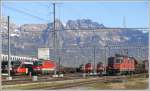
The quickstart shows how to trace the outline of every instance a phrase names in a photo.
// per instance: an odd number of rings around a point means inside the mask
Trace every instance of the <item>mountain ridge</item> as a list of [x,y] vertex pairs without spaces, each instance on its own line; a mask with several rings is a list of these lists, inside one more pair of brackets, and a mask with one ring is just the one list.
[[[59,53],[69,55],[71,56],[67,59],[68,58],[63,59],[68,61],[65,62],[68,62],[73,57],[70,57],[74,54],[69,52],[75,52],[75,55],[81,55],[85,57],[87,57],[91,54],[93,46],[94,46],[99,49],[100,49],[107,45],[128,46],[126,45],[132,46],[143,45],[148,45],[148,32],[144,32],[139,30],[133,29],[110,29],[104,25],[88,19],[68,20],[68,21],[65,26],[61,21],[57,19],[56,22],[56,28],[55,28],[57,35],[57,48],[65,49]],[[14,24],[10,24],[10,28],[12,36],[11,37],[11,46],[12,50],[11,51],[13,55],[24,55],[37,57],[37,52],[38,48],[42,47],[46,47],[53,48],[53,22],[46,24],[27,24],[20,26],[14,26]],[[2,31],[4,32],[2,36],[3,40],[3,47],[2,49],[4,54],[8,53],[7,52],[7,22],[3,22]],[[117,32],[101,32],[85,31],[88,30],[94,30],[97,29],[107,31],[111,31],[115,30]],[[51,50],[51,56],[53,59],[53,50]],[[100,55],[100,52],[97,52],[97,55]],[[79,31],[77,30],[84,30],[83,32]],[[87,48],[89,48],[89,50],[83,50]],[[90,60],[88,59],[83,59],[86,60]]]

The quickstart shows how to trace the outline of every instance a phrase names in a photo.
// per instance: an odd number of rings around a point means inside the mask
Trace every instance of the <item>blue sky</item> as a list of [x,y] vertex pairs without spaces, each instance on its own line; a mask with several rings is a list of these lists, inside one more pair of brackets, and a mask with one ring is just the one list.
[[[126,21],[126,26],[129,27],[148,27],[148,2],[132,2],[128,1],[124,2],[116,2],[118,1],[112,2],[107,2],[109,1],[105,2],[66,2],[58,3],[56,6],[56,18],[60,19],[63,23],[65,23],[69,20],[84,19],[90,19],[93,21],[97,22],[102,23],[106,26],[111,27],[123,27],[123,17],[125,17]],[[52,22],[53,18],[52,11],[53,13],[52,4],[51,2],[26,2],[24,1],[20,2],[14,1],[16,2],[3,2],[2,7],[2,15],[7,16],[9,15],[12,21],[19,25],[24,24],[41,23],[45,23]],[[37,16],[45,20],[38,19],[22,13],[16,11],[16,9],[19,10],[29,13],[32,15]]]

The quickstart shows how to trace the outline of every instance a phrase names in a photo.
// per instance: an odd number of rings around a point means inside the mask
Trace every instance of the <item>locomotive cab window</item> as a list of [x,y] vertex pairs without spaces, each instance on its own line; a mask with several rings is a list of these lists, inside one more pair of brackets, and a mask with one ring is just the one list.
[[34,66],[42,66],[42,62],[40,61],[38,62],[34,62]]
[[33,66],[30,64],[24,64],[23,67],[25,68],[29,68]]
[[120,59],[116,59],[116,63],[122,63],[122,60]]

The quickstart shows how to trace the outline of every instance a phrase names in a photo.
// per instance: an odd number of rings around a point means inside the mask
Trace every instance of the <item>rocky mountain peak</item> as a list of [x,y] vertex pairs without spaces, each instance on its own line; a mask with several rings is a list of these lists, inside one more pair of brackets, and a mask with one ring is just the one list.
[[106,27],[102,24],[96,23],[98,22],[93,22],[92,20],[88,19],[79,19],[77,20],[69,20],[66,24],[66,29],[99,29],[104,28]]
[[20,30],[25,31],[30,31],[33,32],[31,31],[35,32],[42,31],[48,27],[48,25],[46,24],[25,24],[21,26],[20,29]]

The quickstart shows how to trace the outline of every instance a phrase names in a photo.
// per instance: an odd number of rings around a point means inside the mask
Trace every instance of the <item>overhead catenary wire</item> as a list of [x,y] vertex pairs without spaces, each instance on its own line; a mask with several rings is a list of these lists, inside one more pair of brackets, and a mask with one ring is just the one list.
[[[46,11],[45,13],[44,10],[39,10],[26,8],[21,8],[21,10],[26,12],[27,10],[27,14],[29,12],[35,12],[33,13],[37,15],[42,13],[43,16],[48,17],[49,16],[49,12]],[[50,12],[51,15],[53,12]],[[45,10],[46,10],[46,9],[45,8]],[[46,20],[46,19],[45,18],[45,20]]]
[[17,12],[22,14],[27,15],[31,17],[35,18],[39,20],[48,22],[49,21],[45,19],[38,16],[32,14],[28,12],[18,9],[17,9],[13,7],[8,6],[4,6],[4,7]]
[[43,2],[38,3],[40,2],[34,2],[34,3],[43,7],[48,8],[51,6],[47,3],[47,5],[42,3]]

